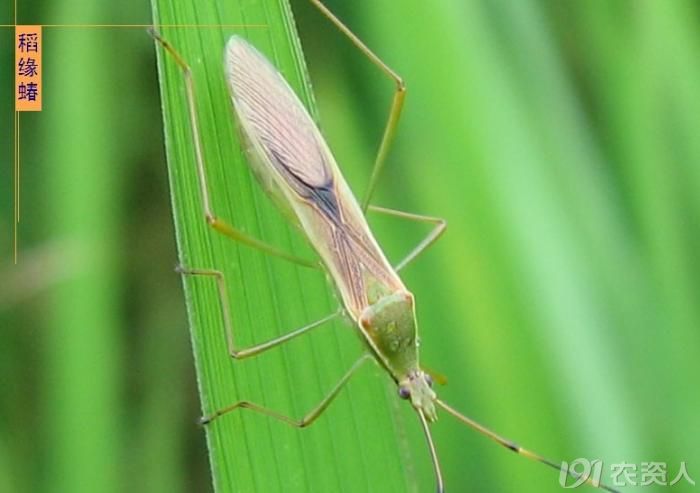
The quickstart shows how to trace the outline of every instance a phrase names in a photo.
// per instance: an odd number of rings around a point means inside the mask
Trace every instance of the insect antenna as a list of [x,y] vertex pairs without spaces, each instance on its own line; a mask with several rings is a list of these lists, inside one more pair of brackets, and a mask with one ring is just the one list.
[[[435,403],[457,419],[468,426],[489,438],[498,444],[516,453],[529,459],[546,465],[577,480],[582,479],[582,476],[569,468],[565,468],[546,458],[536,453],[522,447],[498,434],[459,412],[444,402],[436,398]],[[612,493],[619,493],[619,491],[604,484],[587,477],[585,483]]]
[[420,419],[425,436],[428,444],[432,462],[436,478],[437,488],[438,493],[444,493],[444,486],[441,469],[433,439],[430,431],[428,422],[421,409],[417,409],[417,413]]

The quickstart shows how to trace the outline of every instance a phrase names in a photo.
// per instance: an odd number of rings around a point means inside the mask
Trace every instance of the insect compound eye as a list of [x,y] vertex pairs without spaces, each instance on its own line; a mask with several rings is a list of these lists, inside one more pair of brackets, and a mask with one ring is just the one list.
[[400,398],[405,400],[406,398],[407,400],[410,396],[410,391],[407,387],[401,386],[398,389],[398,393]]
[[425,375],[425,379],[429,387],[432,388],[433,386],[433,380],[432,376],[426,373]]

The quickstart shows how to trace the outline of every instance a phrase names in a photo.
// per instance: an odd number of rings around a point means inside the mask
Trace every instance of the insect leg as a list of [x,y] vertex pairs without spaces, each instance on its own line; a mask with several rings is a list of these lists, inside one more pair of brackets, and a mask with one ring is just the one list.
[[396,87],[386,125],[372,171],[367,189],[361,203],[361,207],[364,213],[368,208],[390,148],[394,138],[403,106],[406,93],[406,87],[401,77],[397,74],[374,53],[341,21],[319,0],[309,0],[326,17],[374,64],[387,76],[393,81]]
[[369,354],[365,354],[353,364],[353,365],[322,400],[299,420],[292,418],[254,403],[243,400],[219,410],[210,415],[202,417],[201,424],[208,424],[213,420],[223,415],[238,409],[249,409],[284,422],[294,427],[303,428],[310,425],[322,414],[335,398],[348,381],[354,375],[364,362],[374,358]]
[[230,356],[236,359],[242,359],[257,355],[282,344],[330,321],[341,314],[341,310],[281,336],[259,344],[246,348],[237,349],[234,340],[234,333],[228,294],[223,273],[217,270],[203,269],[189,269],[179,266],[175,269],[183,275],[198,276],[214,278],[217,284],[218,293],[226,335],[228,349]]
[[395,270],[398,272],[436,242],[446,229],[447,223],[445,219],[430,216],[415,214],[397,210],[376,206],[370,206],[369,208],[371,211],[419,222],[427,222],[435,225],[433,229],[428,233],[424,239],[420,242],[395,266]]
[[211,200],[207,179],[195,99],[194,83],[190,67],[172,45],[164,39],[154,30],[150,28],[149,33],[173,58],[182,71],[185,84],[191,131],[194,146],[200,192],[202,199],[203,211],[207,224],[215,230],[241,243],[258,249],[268,254],[280,257],[297,264],[307,267],[320,268],[319,263],[296,256],[245,233],[217,217],[212,209]]

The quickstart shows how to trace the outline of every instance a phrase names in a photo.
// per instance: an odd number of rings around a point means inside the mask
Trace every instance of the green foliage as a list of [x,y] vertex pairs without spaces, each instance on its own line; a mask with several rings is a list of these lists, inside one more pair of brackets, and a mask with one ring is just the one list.
[[[437,389],[446,401],[503,434],[554,459],[599,458],[610,464],[667,461],[670,480],[685,460],[692,478],[700,481],[698,376],[700,173],[700,25],[696,1],[421,0],[328,1],[328,6],[406,80],[409,95],[395,145],[378,188],[378,204],[447,218],[446,237],[401,275],[416,295],[424,364],[450,377],[448,386]],[[1,139],[1,323],[0,491],[206,491],[212,488],[203,430],[194,424],[200,410],[178,276],[163,152],[153,44],[142,28],[45,28],[44,112],[22,115],[22,197],[19,265],[12,265],[12,139]],[[222,418],[207,430],[217,491],[431,491],[432,476],[419,426],[380,370],[367,367],[312,428],[300,431],[247,411]],[[298,231],[290,229],[254,181],[242,159],[222,74],[222,49],[229,34],[242,34],[271,58],[308,103],[310,90],[284,1],[157,1],[158,22],[185,24],[266,24],[258,28],[161,28],[193,68],[209,177],[216,213],[250,233],[299,255],[314,256]],[[171,186],[182,264],[224,270],[240,345],[262,341],[327,314],[337,305],[331,288],[317,272],[291,266],[215,234],[204,225],[181,75],[171,59],[160,57],[160,68]],[[218,297],[212,281],[185,280],[203,408],[205,413],[244,397],[297,417],[313,406],[362,351],[356,337],[344,324],[330,325],[258,358],[238,363],[227,357]],[[292,2],[325,134],[356,194],[363,195],[393,86],[304,0]],[[510,454],[444,416],[433,427],[449,491],[561,492],[555,472]],[[20,0],[20,23],[150,23],[145,4]],[[399,259],[426,231],[421,226],[377,216],[369,220],[390,258]],[[0,136],[12,135],[11,93],[0,90]],[[0,27],[0,66],[12,67],[12,29]],[[12,71],[0,71],[0,87],[12,87]],[[693,491],[684,480],[673,491]]]
[[[689,21],[698,8],[690,2],[607,3],[509,2],[403,2],[399,11],[388,0],[335,9],[404,79],[409,90],[395,150],[379,187],[380,205],[445,216],[449,224],[445,238],[402,275],[416,295],[424,362],[449,376],[450,384],[439,391],[444,399],[501,433],[554,459],[603,458],[607,479],[613,462],[667,461],[671,480],[682,462],[700,463],[695,446],[698,402],[690,376],[698,374],[699,285],[697,264],[699,155],[695,135],[700,128],[698,64],[691,61],[700,26]],[[307,37],[309,61],[327,134],[344,170],[371,159],[391,93],[391,85],[353,49],[343,50],[339,60],[328,61],[329,43],[348,44],[331,31],[317,29],[312,12],[300,29]],[[444,461],[447,484],[457,489],[479,491],[559,491],[557,474],[503,452],[445,417],[436,425],[436,441]],[[373,224],[383,246],[397,259],[421,236],[415,226],[376,220]]]
[[[347,480],[370,482],[384,491],[413,480],[401,464],[402,448],[387,397],[388,378],[368,365],[315,424],[303,431],[246,410],[228,415],[206,426],[216,491],[342,491]],[[289,11],[283,3],[267,1],[211,8],[193,3],[182,2],[179,9],[170,8],[171,1],[156,3],[158,24],[246,24],[251,26],[194,29],[162,27],[161,32],[191,65],[195,83],[202,139],[214,211],[219,217],[280,248],[314,258],[299,231],[291,230],[255,182],[242,154],[223,77],[223,50],[227,37],[235,32],[246,37],[272,60],[308,104],[310,92]],[[229,290],[238,347],[269,340],[335,311],[337,304],[322,272],[301,268],[239,244],[208,229],[203,218],[182,76],[172,59],[160,57],[170,175],[181,262],[188,267],[213,268],[223,272]],[[361,353],[359,341],[345,323],[332,324],[250,360],[233,362],[227,355],[220,301],[213,279],[189,278],[185,284],[204,413],[210,413],[240,399],[249,400],[299,419],[321,400]]]

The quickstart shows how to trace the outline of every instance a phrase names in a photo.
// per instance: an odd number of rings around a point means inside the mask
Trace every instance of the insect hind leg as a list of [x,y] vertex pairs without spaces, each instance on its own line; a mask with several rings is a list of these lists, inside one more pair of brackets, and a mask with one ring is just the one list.
[[367,188],[361,203],[362,212],[366,212],[375,190],[379,178],[395,136],[403,107],[406,94],[406,87],[402,78],[369,48],[337,17],[319,0],[310,0],[311,4],[315,7],[341,31],[356,47],[394,83],[395,89],[388,117]]
[[197,174],[204,216],[208,225],[216,231],[238,242],[260,250],[265,253],[279,257],[305,267],[320,268],[318,261],[311,261],[289,253],[252,236],[247,234],[218,217],[213,211],[211,203],[211,197],[208,184],[197,110],[196,106],[194,82],[191,69],[181,54],[152,27],[148,32],[174,60],[181,70],[185,85],[191,132],[197,169]]

